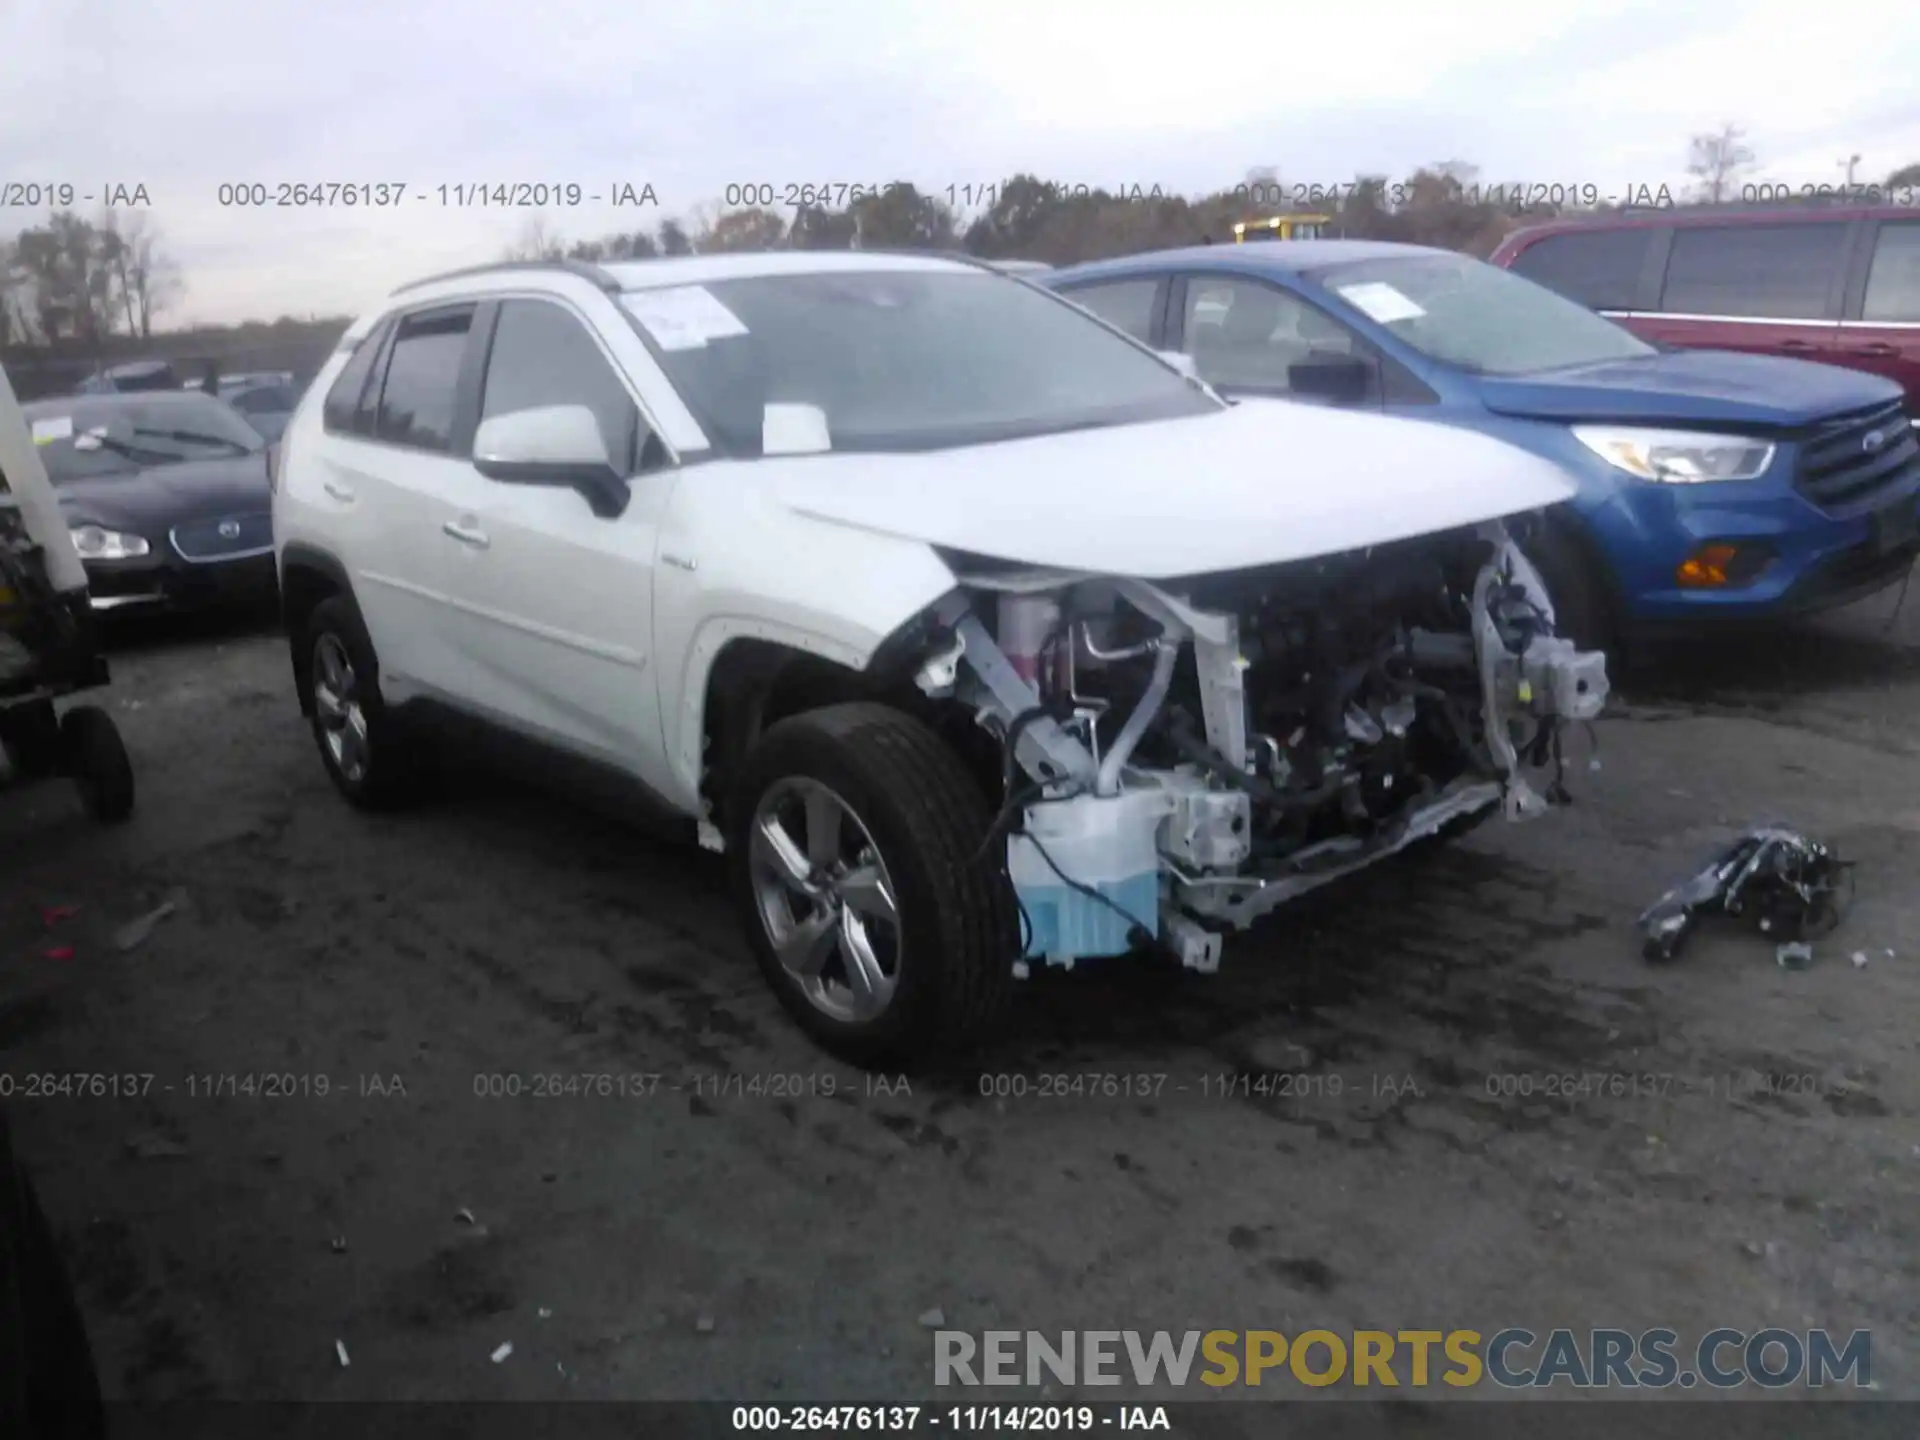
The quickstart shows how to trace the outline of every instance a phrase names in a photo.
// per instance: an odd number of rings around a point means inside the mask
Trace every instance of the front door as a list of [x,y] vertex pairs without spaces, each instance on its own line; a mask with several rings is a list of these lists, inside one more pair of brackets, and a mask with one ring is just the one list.
[[559,404],[585,405],[597,416],[608,455],[629,477],[630,504],[618,518],[596,517],[584,496],[570,488],[500,483],[465,465],[458,487],[442,498],[435,539],[444,552],[447,631],[461,696],[477,713],[586,757],[618,766],[660,790],[666,789],[658,683],[652,664],[652,584],[658,529],[676,474],[608,355],[581,319],[562,303],[545,299],[510,299],[499,306],[482,388],[480,423],[499,415]]

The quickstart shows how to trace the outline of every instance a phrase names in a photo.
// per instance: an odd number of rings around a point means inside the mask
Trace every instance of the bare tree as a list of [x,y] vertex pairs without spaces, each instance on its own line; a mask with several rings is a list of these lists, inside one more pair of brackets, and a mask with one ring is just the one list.
[[536,215],[529,218],[518,237],[503,253],[503,258],[509,261],[533,261],[562,259],[567,253],[566,242],[552,230],[544,216]]
[[154,318],[172,305],[187,288],[178,264],[162,250],[160,234],[148,211],[130,209],[122,218],[109,211],[103,226],[104,248],[108,268],[113,271],[127,315],[129,332],[150,339]]
[[1699,197],[1711,203],[1719,203],[1726,199],[1733,183],[1755,163],[1755,153],[1745,142],[1745,129],[1727,121],[1718,132],[1696,135],[1690,140],[1687,172],[1695,178]]
[[1890,174],[1886,182],[1886,189],[1900,189],[1920,187],[1920,163],[1912,163],[1901,167]]

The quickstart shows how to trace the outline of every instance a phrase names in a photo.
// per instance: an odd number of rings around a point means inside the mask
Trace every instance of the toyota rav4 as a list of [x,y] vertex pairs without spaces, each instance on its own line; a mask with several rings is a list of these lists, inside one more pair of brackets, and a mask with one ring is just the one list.
[[1604,659],[1555,634],[1553,603],[1503,523],[1567,499],[1573,487],[1550,462],[1488,437],[1409,419],[1281,405],[1231,406],[1173,362],[1046,290],[961,259],[867,253],[787,253],[485,267],[410,285],[352,327],[289,423],[275,473],[274,528],[298,696],[334,784],[356,806],[389,806],[419,792],[437,721],[460,720],[654,803],[727,861],[753,952],[785,1006],[821,1044],[860,1063],[910,1064],[980,1039],[1027,967],[1143,951],[1211,971],[1224,936],[1298,894],[1496,811],[1522,820],[1558,798],[1561,731],[1598,714],[1608,692]]

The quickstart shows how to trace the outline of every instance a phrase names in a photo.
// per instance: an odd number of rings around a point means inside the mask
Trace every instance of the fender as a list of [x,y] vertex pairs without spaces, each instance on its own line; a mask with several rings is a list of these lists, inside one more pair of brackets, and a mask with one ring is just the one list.
[[955,587],[955,575],[928,543],[799,514],[775,496],[769,473],[780,461],[718,461],[701,466],[698,481],[679,485],[661,534],[654,580],[654,647],[659,674],[663,745],[676,803],[698,815],[708,683],[715,660],[730,640],[756,638],[862,671],[887,637]]
[[301,660],[300,629],[306,615],[316,601],[313,586],[300,581],[301,575],[311,575],[323,581],[333,591],[352,600],[354,592],[347,568],[334,554],[309,542],[290,541],[280,544],[277,561],[282,621],[287,637],[299,704],[303,715],[311,715],[313,702],[310,681]]

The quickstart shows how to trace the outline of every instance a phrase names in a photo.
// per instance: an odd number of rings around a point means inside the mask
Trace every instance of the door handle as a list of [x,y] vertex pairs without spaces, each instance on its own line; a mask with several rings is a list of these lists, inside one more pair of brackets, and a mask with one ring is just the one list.
[[475,549],[485,550],[490,544],[489,538],[483,531],[450,520],[442,525],[443,533],[458,541]]
[[351,487],[334,480],[323,481],[323,488],[326,494],[337,501],[345,503],[353,501],[355,497],[355,492]]
[[1900,353],[1896,346],[1882,342],[1873,342],[1860,346],[1850,348],[1850,353],[1867,357],[1894,357]]
[[1781,342],[1780,349],[1790,352],[1808,352],[1817,348],[1812,342],[1796,339],[1786,339]]

